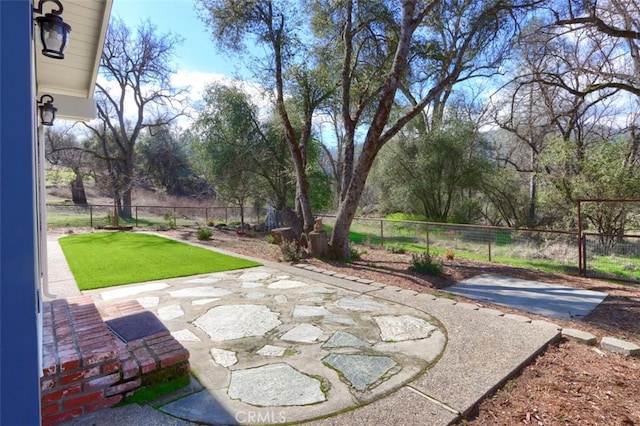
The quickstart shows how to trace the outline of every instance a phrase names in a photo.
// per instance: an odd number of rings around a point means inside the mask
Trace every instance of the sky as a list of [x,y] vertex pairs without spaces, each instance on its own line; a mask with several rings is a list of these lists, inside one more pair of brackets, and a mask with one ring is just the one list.
[[158,33],[163,34],[170,32],[184,38],[184,42],[176,47],[176,55],[178,63],[178,71],[214,74],[221,74],[231,78],[235,75],[236,71],[242,71],[241,62],[217,52],[204,23],[198,16],[194,0],[113,0],[112,17],[118,16],[131,28],[137,27],[140,23],[148,19],[157,27]]
[[[268,104],[260,86],[251,82],[251,74],[243,65],[241,60],[218,52],[203,21],[198,17],[195,0],[114,0],[111,15],[112,19],[119,16],[130,29],[136,28],[143,22],[148,20],[155,25],[158,34],[173,33],[183,38],[183,42],[175,46],[175,65],[176,73],[172,78],[173,86],[179,88],[189,87],[189,101],[196,102],[201,99],[206,85],[213,83],[231,84],[232,79],[239,77],[245,81],[239,86],[250,95],[257,106],[264,107]],[[190,125],[190,119],[184,119],[178,123],[181,128]]]

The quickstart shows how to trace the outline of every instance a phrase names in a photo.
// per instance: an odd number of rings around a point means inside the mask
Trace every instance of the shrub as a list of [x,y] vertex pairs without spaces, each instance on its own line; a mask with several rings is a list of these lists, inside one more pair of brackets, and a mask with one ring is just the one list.
[[454,251],[451,249],[446,249],[444,253],[444,257],[448,260],[453,260],[454,258]]
[[282,253],[282,260],[289,262],[297,262],[301,260],[302,256],[301,248],[294,242],[284,241],[280,244],[280,248]]
[[433,256],[432,256],[427,253],[423,253],[419,254],[412,254],[412,265],[409,269],[420,273],[424,273],[429,275],[438,276],[442,274],[443,270],[443,266],[442,262],[436,261]]
[[155,226],[154,224],[154,229],[157,231],[167,231],[171,228],[165,224],[156,224]]
[[350,260],[354,261],[357,260],[361,260],[362,256],[363,255],[367,253],[367,250],[365,249],[360,250],[352,246],[349,246],[350,256]]
[[270,244],[277,244],[277,241],[275,237],[274,237],[270,234],[269,233],[266,237],[266,241]]
[[175,213],[171,212],[168,212],[164,214],[164,218],[166,225],[168,229],[172,229],[175,228],[176,224],[176,217]]
[[212,235],[212,231],[210,229],[206,228],[199,228],[196,233],[196,236],[198,240],[206,240],[210,239]]
[[406,249],[402,246],[398,244],[393,244],[388,246],[387,247],[387,251],[394,254],[402,254],[406,253]]

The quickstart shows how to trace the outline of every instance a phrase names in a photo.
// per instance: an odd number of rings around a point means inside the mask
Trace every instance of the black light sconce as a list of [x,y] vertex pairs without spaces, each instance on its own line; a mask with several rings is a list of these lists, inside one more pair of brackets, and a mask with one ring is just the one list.
[[60,15],[63,11],[63,7],[59,0],[40,0],[37,8],[32,9],[34,13],[43,14],[43,4],[50,1],[56,4],[60,8],[35,19],[40,29],[40,38],[43,47],[42,52],[45,56],[57,59],[64,59],[64,51],[67,46],[69,33],[71,30],[71,26],[64,22]]
[[[49,95],[43,95],[38,102],[40,115],[41,124],[47,126],[52,126],[55,119],[57,108],[53,104],[54,99]],[[49,99],[45,102],[45,98]]]

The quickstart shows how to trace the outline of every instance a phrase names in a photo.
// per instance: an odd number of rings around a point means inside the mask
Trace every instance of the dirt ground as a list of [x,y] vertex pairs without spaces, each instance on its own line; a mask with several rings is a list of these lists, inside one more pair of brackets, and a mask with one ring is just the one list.
[[[640,358],[619,355],[567,340],[562,340],[547,349],[493,395],[487,397],[461,425],[640,425]],[[609,295],[587,318],[566,320],[546,318],[533,314],[470,300],[455,296],[459,300],[473,303],[507,312],[518,313],[537,319],[546,319],[566,328],[574,328],[592,333],[598,337],[611,336],[640,344],[640,286],[602,281],[508,266],[457,259],[444,260],[444,274],[438,278],[409,271],[411,256],[407,254],[393,254],[378,247],[357,247],[363,253],[361,259],[348,264],[311,259],[301,261],[321,267],[407,289],[437,294],[439,290],[460,280],[481,274],[492,273],[511,277],[565,285],[604,292]],[[172,236],[271,261],[282,261],[280,247],[267,243],[265,238],[240,237],[233,231],[216,230],[209,241],[197,241],[194,229],[176,229],[169,232]]]

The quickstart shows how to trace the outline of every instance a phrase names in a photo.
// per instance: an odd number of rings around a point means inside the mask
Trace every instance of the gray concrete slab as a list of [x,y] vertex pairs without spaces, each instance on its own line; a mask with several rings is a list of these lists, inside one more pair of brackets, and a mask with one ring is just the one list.
[[626,341],[609,336],[604,336],[601,341],[601,348],[612,352],[624,355],[633,356],[640,356],[640,346],[634,343]]
[[[166,318],[165,325],[190,350],[192,371],[200,386],[156,402],[155,411],[122,408],[103,410],[92,417],[91,424],[120,424],[119,419],[127,414],[129,424],[142,424],[150,418],[154,424],[275,424],[285,422],[301,422],[316,425],[347,424],[413,424],[446,425],[458,418],[559,334],[553,327],[515,321],[445,299],[378,284],[338,278],[334,275],[289,265],[264,262],[264,266],[242,271],[178,278],[155,283],[136,284],[87,292],[98,306],[130,299],[145,301],[149,310]],[[174,423],[177,417],[186,423]],[[262,297],[255,297],[258,288]]]
[[463,281],[443,290],[444,291],[477,300],[526,311],[554,318],[584,318],[600,303],[607,297],[606,293],[559,285],[518,279],[492,274],[484,274]]
[[69,268],[65,257],[61,247],[58,241],[59,236],[53,236],[49,235],[47,238],[47,267],[48,285],[45,283],[44,296],[45,300],[51,300],[55,298],[67,298],[82,295]]

